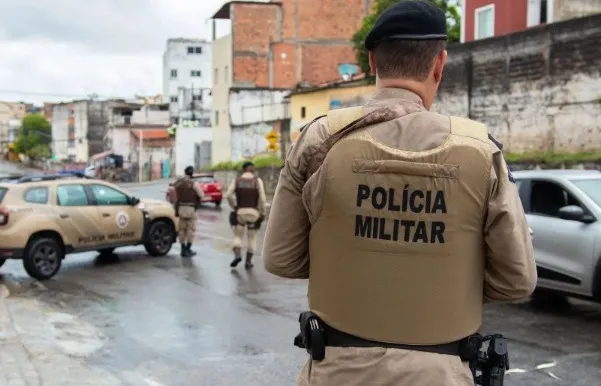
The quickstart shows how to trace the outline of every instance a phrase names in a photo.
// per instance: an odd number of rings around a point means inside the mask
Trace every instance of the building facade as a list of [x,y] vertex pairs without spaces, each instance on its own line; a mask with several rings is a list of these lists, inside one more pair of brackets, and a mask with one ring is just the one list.
[[176,123],[190,116],[195,109],[202,111],[211,109],[211,96],[210,92],[212,72],[212,43],[201,39],[175,38],[168,39],[163,58],[163,94],[165,102],[169,103],[172,122]]
[[476,0],[461,0],[462,11],[461,42],[466,42],[510,34],[540,25],[572,19],[583,17],[601,12],[601,0]]
[[[364,16],[370,12],[371,0],[283,0],[276,2],[246,1],[232,1],[225,4],[212,16],[213,20],[231,20],[231,29],[229,34],[213,41],[213,102],[212,125],[213,129],[212,156],[213,163],[231,160],[235,161],[253,151],[248,143],[253,140],[260,143],[269,127],[281,135],[281,151],[285,152],[289,138],[289,111],[283,91],[296,88],[298,84],[315,85],[341,78],[338,66],[357,63],[350,38],[359,29]],[[248,112],[254,109],[264,114],[260,121],[253,121],[256,115],[241,114],[243,109]],[[234,134],[238,131],[243,130],[243,135]],[[241,92],[244,96],[242,104],[240,98]],[[234,122],[235,115],[241,118]]]

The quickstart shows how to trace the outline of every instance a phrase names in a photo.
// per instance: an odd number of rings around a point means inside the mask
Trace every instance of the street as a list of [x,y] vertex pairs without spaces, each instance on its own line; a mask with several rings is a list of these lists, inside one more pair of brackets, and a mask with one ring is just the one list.
[[[27,277],[19,261],[8,261],[0,270],[0,303],[0,385],[150,385],[154,386],[201,385],[293,385],[297,374],[306,359],[306,352],[293,346],[293,339],[298,330],[297,314],[306,308],[306,282],[280,279],[265,272],[258,252],[253,270],[246,271],[242,265],[233,270],[229,267],[231,231],[227,219],[229,209],[225,201],[221,210],[209,203],[198,212],[197,239],[194,248],[199,254],[191,259],[179,258],[179,244],[174,245],[169,257],[151,258],[145,255],[142,247],[122,248],[114,261],[101,261],[95,252],[68,256],[60,273],[52,280],[41,283]],[[486,305],[484,333],[501,332],[510,338],[510,373],[506,378],[506,385],[601,385],[601,306],[581,301],[571,301],[571,307],[543,307],[530,302],[510,305]],[[124,188],[137,197],[163,199],[168,184],[162,182],[148,185],[131,185]],[[262,242],[262,232],[258,241],[259,252]]]

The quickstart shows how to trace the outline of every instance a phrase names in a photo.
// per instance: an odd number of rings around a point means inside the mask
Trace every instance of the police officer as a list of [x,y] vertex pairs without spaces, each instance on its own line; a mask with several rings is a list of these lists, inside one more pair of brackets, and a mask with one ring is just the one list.
[[273,200],[262,252],[265,270],[283,278],[309,279],[309,307],[324,329],[326,350],[323,360],[308,361],[298,378],[298,385],[421,385],[474,385],[474,376],[459,351],[462,342],[481,328],[483,303],[509,301],[528,297],[535,287],[537,276],[529,230],[515,184],[501,153],[501,144],[492,138],[483,124],[464,118],[447,116],[430,111],[442,78],[447,55],[445,45],[447,38],[445,13],[429,1],[403,0],[391,6],[380,16],[365,40],[372,72],[377,78],[377,92],[365,106],[333,110],[309,123],[289,151]]
[[252,259],[256,246],[256,234],[260,227],[265,215],[265,194],[263,181],[255,174],[254,164],[251,162],[245,162],[242,167],[243,173],[235,180],[231,183],[226,194],[230,206],[234,209],[232,225],[234,228],[234,234],[233,245],[234,259],[230,265],[232,268],[237,266],[242,260],[242,240],[246,229],[247,241],[247,247],[245,265],[247,269],[253,267]]
[[179,216],[179,236],[181,244],[181,257],[191,257],[197,254],[190,249],[195,236],[196,226],[196,210],[200,203],[204,194],[197,184],[192,179],[194,168],[189,165],[185,170],[185,176],[177,180],[174,184],[177,199],[176,204],[176,210]]

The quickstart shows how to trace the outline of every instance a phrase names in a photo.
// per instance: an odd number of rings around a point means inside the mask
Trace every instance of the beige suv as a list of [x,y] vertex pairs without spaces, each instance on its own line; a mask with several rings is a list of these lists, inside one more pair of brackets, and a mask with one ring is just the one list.
[[103,255],[110,255],[116,247],[143,245],[150,256],[163,256],[167,254],[176,240],[177,224],[174,208],[167,202],[156,200],[140,200],[127,194],[117,186],[100,180],[63,176],[40,176],[36,177],[26,177],[8,182],[0,182],[0,267],[8,259],[22,259],[25,270],[30,276],[39,280],[49,279],[57,273],[66,254],[97,250]]

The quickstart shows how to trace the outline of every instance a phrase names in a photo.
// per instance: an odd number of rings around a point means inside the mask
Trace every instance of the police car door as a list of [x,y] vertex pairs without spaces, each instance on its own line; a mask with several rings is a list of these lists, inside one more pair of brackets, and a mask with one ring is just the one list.
[[57,221],[66,245],[71,246],[76,250],[93,249],[95,245],[102,243],[105,238],[105,233],[99,218],[98,208],[93,204],[83,185],[75,183],[63,183],[56,186],[56,190],[55,194],[57,213]]
[[130,244],[141,241],[143,236],[144,222],[144,216],[142,210],[136,206],[129,204],[129,196],[123,192],[110,186],[97,183],[99,184],[89,184],[87,187],[95,202],[100,212],[102,222],[106,233],[107,243],[113,246],[117,246],[123,244]]

